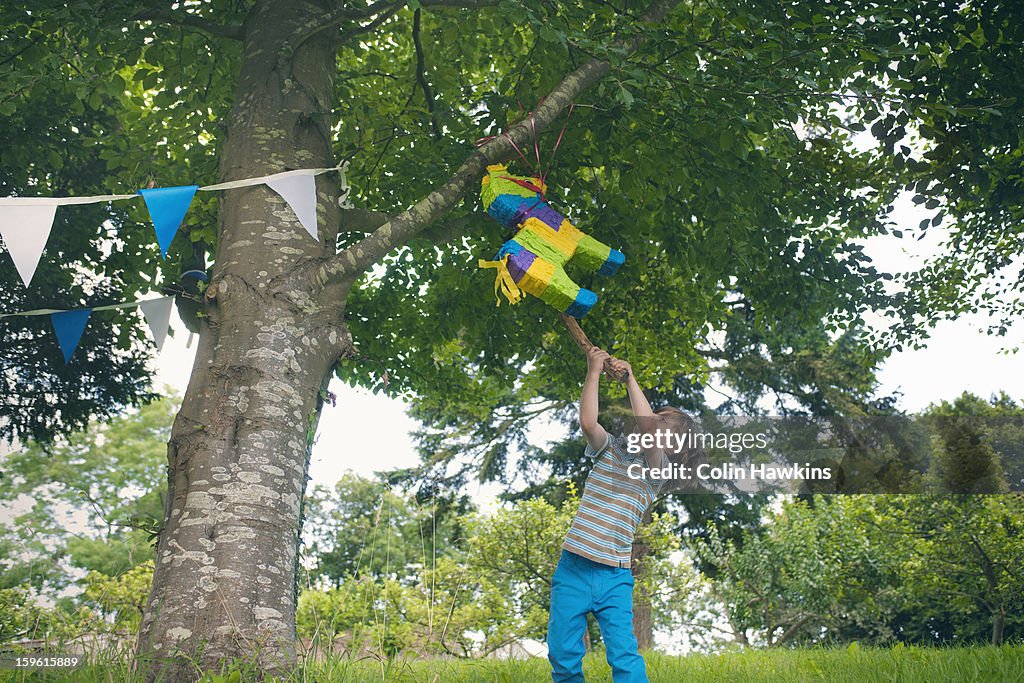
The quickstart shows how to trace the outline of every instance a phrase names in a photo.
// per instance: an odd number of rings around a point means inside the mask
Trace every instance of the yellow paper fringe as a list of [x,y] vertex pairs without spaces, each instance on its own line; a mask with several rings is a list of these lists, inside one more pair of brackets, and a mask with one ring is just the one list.
[[523,297],[512,276],[507,267],[508,253],[499,260],[493,261],[488,261],[481,259],[478,262],[478,267],[486,269],[493,268],[497,269],[494,289],[496,300],[496,307],[500,305],[501,300],[499,293],[503,294],[510,304],[514,304],[520,301]]

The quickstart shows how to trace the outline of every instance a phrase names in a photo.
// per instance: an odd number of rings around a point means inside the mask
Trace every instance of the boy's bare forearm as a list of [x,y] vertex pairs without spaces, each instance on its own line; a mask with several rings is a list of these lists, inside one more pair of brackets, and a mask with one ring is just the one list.
[[597,420],[599,405],[598,389],[600,377],[600,372],[595,372],[588,369],[581,393],[579,412],[579,418],[581,426],[585,428],[592,426],[597,425]]
[[631,406],[634,417],[649,417],[655,415],[650,405],[636,379],[629,362],[618,358],[611,358],[610,365],[615,372],[624,374],[624,379],[622,380],[626,385],[627,393]]
[[602,447],[606,438],[606,432],[598,422],[599,396],[598,392],[600,379],[604,362],[608,355],[602,350],[595,348],[588,351],[588,368],[580,398],[579,416],[580,426],[590,446],[595,450]]
[[627,391],[632,410],[635,417],[652,417],[654,413],[642,389],[630,370],[629,376],[626,381]]

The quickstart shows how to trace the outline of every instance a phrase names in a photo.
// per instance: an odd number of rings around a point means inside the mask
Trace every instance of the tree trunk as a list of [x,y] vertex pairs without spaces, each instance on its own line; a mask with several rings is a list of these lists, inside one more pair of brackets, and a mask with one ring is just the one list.
[[991,644],[995,646],[999,646],[1003,644],[1003,638],[1005,618],[1005,611],[1001,608],[993,613],[993,618],[991,638]]
[[[638,534],[633,543],[631,555],[631,566],[636,586],[633,601],[633,628],[640,650],[652,649],[653,645],[653,618],[651,602],[644,585],[644,580],[647,575],[647,564],[646,560],[651,551],[640,534]],[[651,511],[649,507],[644,515],[641,525],[641,529],[651,523]]]
[[[283,200],[264,185],[224,192],[220,204],[216,261],[208,290],[202,329],[191,378],[168,445],[168,494],[156,554],[156,570],[137,645],[137,664],[149,680],[190,680],[198,670],[217,669],[224,660],[239,659],[267,673],[286,673],[295,663],[295,580],[301,503],[307,478],[308,449],[322,402],[318,396],[339,357],[351,347],[342,317],[348,285],[337,285],[313,301],[295,283],[297,269],[332,255],[339,220],[336,177],[318,177],[320,243],[310,238]],[[310,3],[283,3],[259,1],[246,21],[243,55],[226,141],[221,152],[220,178],[228,180],[298,168],[334,165],[329,121],[333,94],[334,47],[327,38],[315,37],[293,50],[281,36],[293,35],[312,10],[327,11]]]

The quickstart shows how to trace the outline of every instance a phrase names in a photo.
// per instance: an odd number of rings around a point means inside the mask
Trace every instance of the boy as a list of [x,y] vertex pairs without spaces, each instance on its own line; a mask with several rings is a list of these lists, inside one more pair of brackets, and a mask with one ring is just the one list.
[[635,455],[628,453],[624,436],[611,437],[597,421],[599,380],[606,361],[617,376],[624,371],[629,401],[640,431],[653,432],[656,425],[675,429],[687,419],[683,413],[672,408],[653,411],[636,381],[627,362],[612,358],[603,350],[594,347],[588,354],[588,369],[580,401],[580,425],[587,441],[586,455],[595,459],[594,465],[586,481],[578,512],[564,541],[562,554],[552,580],[548,634],[549,659],[554,683],[583,683],[582,660],[585,650],[583,639],[588,611],[594,613],[600,627],[615,683],[632,683],[649,681],[633,630],[631,548],[636,528],[663,484],[662,480],[629,476],[629,466],[634,463],[660,469],[669,463],[667,455],[661,450],[642,451]]

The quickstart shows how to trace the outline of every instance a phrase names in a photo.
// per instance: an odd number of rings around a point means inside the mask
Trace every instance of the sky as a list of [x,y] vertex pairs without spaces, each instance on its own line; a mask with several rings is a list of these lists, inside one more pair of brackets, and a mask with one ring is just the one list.
[[[1024,353],[1009,353],[1005,350],[1024,346],[1024,325],[1018,325],[1005,337],[991,337],[984,332],[985,317],[973,315],[937,325],[924,348],[895,353],[886,361],[878,375],[880,395],[900,394],[899,406],[909,412],[919,411],[940,400],[952,400],[966,390],[986,398],[1002,389],[1018,400],[1024,399],[1020,378],[1024,378]],[[406,405],[400,400],[349,387],[335,379],[330,389],[337,395],[337,407],[325,406],[316,438],[311,463],[311,484],[333,485],[346,470],[370,477],[374,472],[416,465],[419,461],[409,434],[418,426],[405,413]],[[925,241],[887,236],[865,240],[865,251],[879,270],[893,272],[915,268],[941,247],[942,231],[933,229]],[[156,387],[168,385],[183,394],[196,345],[187,346],[188,333],[172,315],[176,331],[155,361]],[[896,202],[892,216],[895,226],[910,234],[924,217],[931,217],[910,202],[907,196]],[[497,486],[473,484],[467,493],[486,509],[494,504]],[[556,430],[541,429],[536,432],[537,439],[556,439]]]

